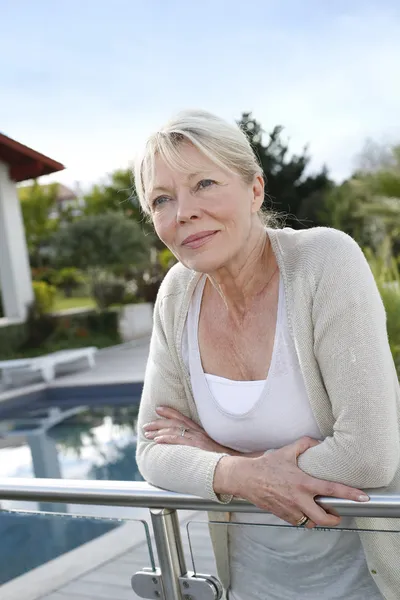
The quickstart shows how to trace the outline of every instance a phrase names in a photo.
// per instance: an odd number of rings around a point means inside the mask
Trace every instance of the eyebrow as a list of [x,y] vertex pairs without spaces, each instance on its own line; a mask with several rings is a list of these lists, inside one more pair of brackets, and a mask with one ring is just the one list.
[[[201,175],[206,175],[210,173],[212,171],[205,170],[201,170],[203,171],[198,171],[188,174],[187,179],[187,181],[190,181],[195,178]],[[152,194],[161,192],[168,193],[171,191],[170,188],[163,186],[155,186],[151,191]]]
[[154,195],[152,194],[162,192],[166,193],[169,193],[171,190],[168,188],[161,186],[157,186],[151,189],[151,195]]

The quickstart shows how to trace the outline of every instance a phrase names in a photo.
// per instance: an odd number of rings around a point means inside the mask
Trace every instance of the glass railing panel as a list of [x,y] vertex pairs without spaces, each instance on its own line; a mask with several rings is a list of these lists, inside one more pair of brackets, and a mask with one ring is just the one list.
[[[272,598],[299,597],[303,598],[332,597],[350,597],[350,591],[356,590],[360,597],[377,600],[382,598],[375,582],[378,574],[366,561],[363,547],[378,531],[380,536],[400,536],[400,519],[393,519],[389,532],[387,519],[375,519],[374,524],[377,528],[373,529],[370,522],[364,529],[357,528],[351,519],[343,519],[340,527],[305,529],[283,524],[271,524],[272,519],[268,516],[269,523],[263,522],[264,514],[233,514],[230,522],[212,521],[213,537],[227,540],[227,545],[222,547],[222,552],[228,553],[233,597],[251,599],[262,598],[267,585]],[[216,575],[217,571],[210,534],[210,523],[200,514],[188,521],[182,531],[183,543],[187,556],[187,567],[195,573]],[[337,591],[341,584],[343,588],[342,595],[327,595],[330,586]],[[317,590],[314,595],[308,596],[309,590]]]
[[0,599],[5,600],[20,598],[24,600],[54,600],[59,599],[78,600],[82,597],[97,598],[116,598],[120,600],[136,598],[131,586],[131,577],[142,568],[155,569],[155,564],[149,528],[146,521],[125,518],[112,518],[46,513],[8,511],[2,510],[0,514]]

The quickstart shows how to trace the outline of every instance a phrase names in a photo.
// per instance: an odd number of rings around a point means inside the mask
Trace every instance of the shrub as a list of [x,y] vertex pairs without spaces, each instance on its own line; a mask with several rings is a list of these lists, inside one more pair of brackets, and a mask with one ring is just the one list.
[[0,360],[6,360],[15,355],[18,351],[26,342],[28,338],[28,329],[26,323],[22,323],[20,324],[14,324],[0,327]]
[[55,285],[54,278],[57,273],[55,269],[48,267],[40,267],[36,268],[32,268],[31,271],[32,280],[39,282],[44,282],[50,285]]
[[[25,324],[27,332],[27,335],[25,340],[18,350],[23,352],[38,348],[51,336],[55,328],[54,320],[50,315],[45,312],[42,312],[44,306],[39,306],[39,303],[35,300],[28,309],[27,318]],[[43,281],[40,285],[47,285]]]
[[33,281],[33,288],[35,299],[34,309],[38,315],[43,315],[51,311],[54,305],[56,297],[57,291],[56,287],[47,283],[43,281]]
[[94,299],[100,310],[104,310],[114,304],[123,304],[126,288],[126,283],[123,281],[115,279],[105,279],[93,282],[91,290]]
[[176,261],[176,259],[169,249],[166,248],[153,255],[151,262],[142,269],[137,269],[135,279],[137,290],[136,294],[139,302],[149,302],[154,303],[156,299],[160,285],[167,272]]
[[80,270],[74,267],[66,267],[55,273],[53,279],[53,284],[59,288],[63,291],[66,297],[71,297],[73,290],[79,287],[86,282]]
[[395,364],[398,372],[400,375],[400,285],[396,282],[389,283],[382,283],[378,285],[386,311],[387,321],[387,327],[390,346]]
[[121,343],[118,327],[118,311],[114,310],[101,312],[84,313],[67,316],[38,315],[35,307],[31,306],[26,324],[10,325],[0,328],[0,360],[15,358],[37,356],[65,349],[87,346],[107,347]]

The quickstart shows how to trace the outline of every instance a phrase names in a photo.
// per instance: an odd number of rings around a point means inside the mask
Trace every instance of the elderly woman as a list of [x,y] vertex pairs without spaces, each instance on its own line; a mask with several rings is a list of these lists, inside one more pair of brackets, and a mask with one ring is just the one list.
[[[393,485],[399,481],[399,387],[387,337],[385,313],[373,276],[358,245],[346,234],[326,227],[299,231],[271,227],[260,212],[264,198],[264,177],[246,136],[239,129],[205,112],[183,112],[150,138],[134,175],[142,209],[151,216],[157,235],[179,260],[163,280],[154,311],[154,326],[140,409],[137,461],[144,478],[154,485],[227,503],[234,496],[244,498],[269,513],[232,515],[233,521],[297,527],[216,527],[213,538],[219,575],[232,600],[266,599],[283,600],[356,600],[399,599],[400,582],[400,534],[361,533],[338,530],[306,535],[299,527],[336,527],[341,519],[323,510],[314,500],[317,495],[341,497],[360,502],[369,501],[362,489]],[[357,527],[395,529],[400,526],[393,520],[357,519]]]

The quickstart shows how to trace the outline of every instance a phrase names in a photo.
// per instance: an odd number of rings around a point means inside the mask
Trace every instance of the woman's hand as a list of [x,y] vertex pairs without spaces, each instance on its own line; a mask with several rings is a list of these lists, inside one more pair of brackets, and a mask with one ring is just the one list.
[[311,477],[298,468],[297,461],[299,455],[320,442],[310,438],[304,437],[294,443],[257,458],[247,459],[240,457],[223,457],[219,462],[216,469],[214,479],[214,491],[219,494],[231,494],[247,500],[253,504],[272,513],[292,525],[296,525],[303,516],[310,518],[307,527],[321,526],[328,527],[337,526],[340,522],[340,517],[328,513],[315,502],[315,496],[328,496],[349,499],[355,501],[366,501],[370,500],[362,491],[341,484],[325,481]]
[[145,437],[159,444],[169,444],[193,446],[212,452],[229,454],[231,456],[240,456],[240,453],[219,444],[209,437],[204,430],[192,420],[174,409],[166,407],[161,407],[155,410],[161,418],[148,424],[143,427]]

